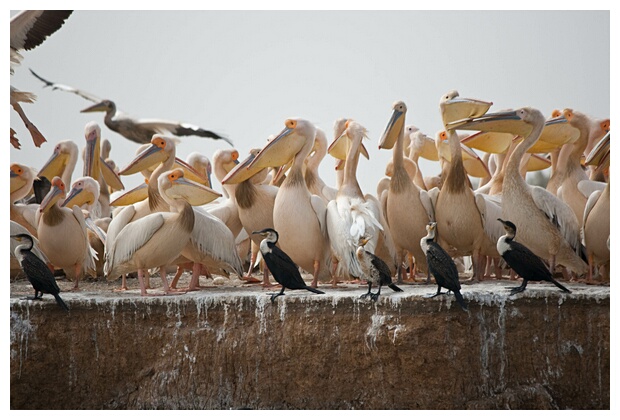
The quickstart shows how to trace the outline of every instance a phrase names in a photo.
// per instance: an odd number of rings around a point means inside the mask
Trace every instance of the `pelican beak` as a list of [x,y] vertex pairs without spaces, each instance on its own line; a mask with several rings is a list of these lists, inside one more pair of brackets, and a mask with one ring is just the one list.
[[539,140],[527,150],[527,153],[537,154],[538,153],[549,153],[553,152],[562,146],[560,145],[551,143],[544,141]]
[[346,129],[341,135],[332,142],[328,148],[327,152],[336,159],[345,160],[348,150],[350,142],[349,138],[346,134]]
[[282,178],[287,172],[289,170],[293,163],[293,161],[292,160],[278,168],[272,182],[275,185],[279,185],[280,182]]
[[475,99],[457,97],[454,98],[441,103],[440,108],[444,125],[447,130],[448,126],[452,122],[460,120],[479,117],[485,114],[493,104],[492,102],[488,102]]
[[56,185],[52,184],[51,188],[47,195],[43,199],[39,207],[39,211],[42,213],[44,212],[54,205],[59,200],[64,197],[65,192],[60,188]]
[[542,170],[549,168],[551,165],[551,161],[548,159],[541,156],[537,154],[531,154],[531,155],[526,164],[526,172],[532,172]]
[[446,129],[477,130],[487,132],[509,133],[525,137],[530,133],[533,127],[529,124],[523,121],[519,116],[516,110],[485,114],[485,115],[478,117],[463,119],[446,124]]
[[394,109],[391,117],[381,138],[379,142],[379,149],[392,149],[403,129],[405,121],[405,113],[401,111]]
[[173,169],[183,169],[185,178],[203,185],[207,185],[210,189],[212,186],[210,181],[210,177],[205,177],[200,173],[193,167],[181,159],[175,156],[175,160],[173,165]]
[[490,177],[491,175],[486,164],[480,158],[472,149],[465,145],[461,143],[461,146],[463,158],[463,164],[467,174],[473,177],[480,178]]
[[168,157],[168,153],[162,148],[155,144],[152,144],[139,154],[123,169],[119,171],[119,175],[129,175],[134,174],[158,164],[164,161]]
[[461,141],[462,144],[467,146],[484,152],[498,154],[502,154],[506,152],[510,146],[515,135],[508,133],[486,132],[477,132],[467,137]]
[[240,162],[232,169],[228,173],[221,181],[222,184],[238,184],[250,178],[265,168],[257,168],[248,169],[258,153],[258,150],[253,150],[244,160]]
[[538,140],[558,146],[560,146],[568,143],[572,143],[577,140],[580,134],[578,129],[570,125],[567,119],[563,115],[558,117],[547,120]]
[[91,192],[87,191],[82,188],[72,188],[68,195],[62,203],[61,206],[71,208],[75,205],[79,207],[86,203],[94,203],[94,197]]
[[585,165],[590,166],[595,166],[600,165],[601,162],[606,153],[608,153],[610,149],[610,132],[608,132],[594,147],[590,152],[585,161]]
[[98,139],[95,135],[95,138],[86,138],[86,146],[85,148],[83,176],[89,176],[95,179],[95,180],[99,179],[101,171],[100,166],[100,147]]
[[285,165],[292,160],[303,146],[305,142],[305,138],[299,135],[294,129],[287,126],[257,154],[255,159],[249,164],[248,169],[271,167],[279,167]]
[[414,133],[410,135],[411,142],[410,146],[413,150],[419,156],[425,159],[433,161],[438,161],[439,157],[435,142],[433,139],[423,134],[416,134]]
[[45,177],[48,179],[52,179],[63,171],[67,161],[68,155],[64,153],[60,152],[55,149],[47,162],[43,166],[40,170],[37,175],[38,178]]
[[222,196],[220,193],[206,186],[190,180],[183,176],[173,181],[173,185],[165,192],[171,197],[176,196],[185,199],[191,206],[197,206],[206,204]]
[[117,173],[114,170],[107,162],[100,157],[100,171],[103,178],[107,185],[115,191],[119,191],[125,188]]
[[80,111],[82,113],[97,112],[101,112],[101,111],[105,112],[107,109],[105,102],[101,102],[86,108]]
[[118,195],[110,204],[110,206],[118,207],[123,206],[131,205],[144,200],[148,197],[148,184],[145,182],[129,190],[124,192]]

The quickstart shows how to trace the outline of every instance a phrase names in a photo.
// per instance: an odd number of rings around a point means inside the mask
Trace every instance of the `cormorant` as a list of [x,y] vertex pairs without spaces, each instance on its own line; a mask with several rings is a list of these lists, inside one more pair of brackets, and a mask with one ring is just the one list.
[[[397,285],[393,284],[391,277],[391,272],[386,263],[374,254],[365,250],[364,246],[370,239],[364,237],[360,239],[359,245],[356,251],[356,255],[362,269],[363,276],[362,280],[366,280],[368,284],[368,292],[360,296],[360,298],[364,298],[369,297],[376,302],[378,300],[382,286],[387,286],[396,292],[404,292]],[[377,293],[371,293],[372,284],[378,284],[378,289]]]
[[434,297],[442,294],[441,287],[445,288],[453,292],[459,305],[465,310],[467,310],[467,305],[460,292],[461,286],[459,280],[458,271],[453,260],[445,250],[435,241],[436,231],[436,222],[430,222],[426,227],[427,235],[421,239],[420,244],[426,256],[430,273],[433,275],[438,286],[437,293],[430,297]]
[[507,233],[498,239],[497,246],[497,250],[507,263],[517,274],[523,278],[523,282],[519,287],[511,288],[511,295],[522,292],[526,289],[528,281],[549,281],[568,294],[572,292],[554,279],[551,272],[544,263],[543,260],[522,244],[513,240],[516,234],[516,226],[511,222],[498,219],[504,226]]
[[324,292],[306,285],[300,274],[298,267],[289,256],[276,246],[279,236],[277,232],[271,228],[266,228],[260,231],[254,231],[253,234],[257,234],[265,237],[260,244],[260,250],[267,266],[275,279],[283,287],[279,293],[271,294],[271,301],[274,302],[277,297],[284,294],[285,287],[292,290],[299,290],[304,289],[319,294],[324,294]]
[[69,308],[59,295],[60,290],[55,280],[53,273],[45,263],[31,251],[34,243],[33,238],[28,234],[17,234],[10,237],[20,242],[25,239],[26,244],[21,244],[16,247],[14,252],[27,278],[35,290],[35,296],[27,299],[34,299],[38,300],[42,299],[43,292],[53,295],[58,303],[64,310],[69,311]]

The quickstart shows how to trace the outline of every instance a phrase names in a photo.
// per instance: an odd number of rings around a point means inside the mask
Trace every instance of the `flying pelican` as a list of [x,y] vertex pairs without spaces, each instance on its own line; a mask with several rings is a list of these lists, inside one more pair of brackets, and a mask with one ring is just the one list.
[[[374,254],[364,249],[364,247],[368,242],[368,238],[361,237],[355,254],[359,262],[362,274],[360,278],[367,281],[368,285],[368,289],[367,293],[360,296],[360,298],[370,297],[375,302],[378,300],[382,286],[387,286],[395,292],[404,292],[392,282],[392,272],[386,263]],[[371,292],[373,283],[377,285],[378,289],[376,293]]]
[[303,269],[313,274],[312,287],[317,287],[318,281],[329,281],[331,276],[329,271],[331,255],[325,224],[326,205],[320,197],[310,194],[303,178],[303,166],[305,159],[312,149],[316,135],[316,126],[303,118],[286,119],[284,129],[260,151],[248,168],[260,168],[280,166],[294,160],[287,177],[279,188],[274,205],[273,216],[274,228],[279,232],[281,248]]
[[58,142],[55,146],[51,156],[41,169],[38,171],[37,177],[51,179],[56,176],[60,177],[65,185],[71,185],[72,175],[77,162],[79,152],[77,144],[70,140],[64,140]]
[[[346,128],[340,137],[335,140],[332,146],[338,142],[348,142],[348,152],[346,156],[343,181],[334,200],[330,201],[327,206],[326,220],[328,234],[332,251],[338,261],[338,271],[340,275],[349,275],[355,278],[361,278],[363,273],[361,263],[355,255],[359,243],[362,237],[368,238],[368,251],[374,254],[379,246],[380,239],[387,250],[388,260],[393,270],[396,266],[396,253],[391,236],[382,235],[384,228],[381,222],[382,218],[381,207],[377,199],[368,194],[363,194],[357,180],[356,175],[362,141],[366,136],[366,129],[358,123],[349,119],[346,124]],[[336,286],[336,275],[332,284]]]
[[32,74],[45,83],[45,87],[52,87],[53,90],[61,90],[77,94],[82,97],[96,103],[93,105],[82,110],[83,113],[92,112],[105,112],[104,123],[110,129],[118,133],[129,140],[142,144],[148,144],[151,140],[154,134],[158,134],[180,136],[194,136],[205,137],[219,140],[223,140],[233,146],[232,142],[228,139],[216,133],[191,124],[173,121],[154,119],[136,119],[131,117],[117,109],[115,103],[109,99],[100,100],[92,95],[74,88],[54,83],[47,80],[38,75],[31,70]]
[[583,251],[580,242],[579,223],[572,210],[563,202],[543,188],[528,185],[518,172],[523,155],[538,139],[545,124],[545,119],[541,112],[528,106],[517,110],[487,114],[482,117],[465,119],[450,124],[453,128],[473,130],[508,132],[525,138],[516,148],[508,160],[503,184],[502,201],[502,219],[509,220],[519,226],[521,242],[536,254],[550,262],[551,272],[553,272],[557,263],[578,274],[586,273],[587,266],[580,256]]
[[453,260],[450,256],[436,241],[436,222],[430,222],[427,226],[427,235],[421,239],[420,245],[424,252],[428,261],[429,270],[435,279],[438,287],[436,293],[430,297],[434,297],[443,294],[440,289],[443,287],[454,293],[457,301],[463,310],[467,310],[467,305],[460,292],[461,286],[459,279],[457,268]]
[[[43,43],[46,38],[61,28],[73,11],[69,10],[24,10],[13,16],[10,21],[10,54],[11,74],[14,74],[13,65],[19,65],[23,57],[18,51],[33,49]],[[46,140],[37,128],[27,117],[18,102],[32,103],[36,99],[35,95],[29,92],[23,92],[11,86],[10,91],[10,101],[11,105],[20,117],[29,131],[36,147],[40,147]],[[14,132],[11,128],[11,143],[15,148],[20,149],[19,141],[13,136]]]
[[511,295],[522,292],[526,289],[528,281],[539,281],[544,280],[552,283],[562,290],[567,293],[571,293],[568,289],[563,286],[554,279],[552,274],[542,260],[524,245],[515,241],[516,227],[511,221],[498,220],[504,225],[506,233],[498,240],[497,247],[499,253],[510,266],[514,270],[524,279],[520,286],[511,289]]
[[[585,207],[583,218],[583,239],[588,257],[588,263],[589,267],[587,281],[592,283],[593,277],[593,270],[594,266],[603,266],[601,272],[603,281],[609,281],[610,273],[610,250],[605,240],[609,241],[610,231],[610,184],[608,181],[602,191],[596,191],[590,194]],[[590,163],[596,159],[596,155],[601,155],[609,152],[610,146],[609,135],[600,141],[591,152],[586,159],[586,163]],[[609,168],[609,160],[598,163]]]
[[322,291],[306,285],[299,271],[298,267],[289,256],[276,245],[279,237],[278,232],[271,228],[265,228],[263,230],[251,233],[263,236],[265,239],[261,240],[260,250],[267,265],[276,280],[282,287],[279,293],[271,294],[271,301],[274,302],[277,297],[283,295],[286,288],[293,290],[306,290],[318,294],[325,294]]
[[36,223],[36,216],[39,206],[35,204],[22,204],[16,203],[28,195],[32,189],[36,174],[32,168],[21,164],[13,163],[10,168],[10,220],[17,222],[28,230],[28,232],[36,237],[37,226]]
[[[121,274],[138,270],[141,292],[142,297],[147,295],[146,286],[143,274],[150,268],[159,267],[163,286],[163,291],[165,295],[178,293],[170,290],[166,275],[166,266],[171,264],[177,258],[189,241],[195,222],[195,215],[191,205],[185,200],[189,183],[192,190],[199,186],[203,188],[208,188],[196,183],[191,183],[184,178],[183,170],[175,169],[163,173],[158,177],[157,181],[161,196],[168,205],[171,211],[155,212],[125,225],[117,235],[110,247],[106,246],[106,261],[104,269],[107,278],[116,278]],[[116,217],[124,217],[122,213]]]
[[59,295],[60,289],[55,280],[53,273],[43,260],[42,260],[32,251],[34,244],[34,240],[32,236],[28,234],[18,234],[16,235],[11,235],[11,239],[21,242],[24,241],[27,243],[20,244],[15,248],[14,252],[28,280],[35,290],[35,296],[27,299],[42,299],[43,292],[53,295],[59,306],[68,312],[69,308]]
[[80,208],[74,205],[72,209],[58,206],[58,202],[66,197],[65,185],[61,178],[56,176],[52,181],[52,188],[46,196],[40,206],[37,231],[41,249],[49,259],[50,263],[62,269],[68,277],[74,277],[74,285],[73,290],[79,290],[79,281],[85,271],[90,274],[95,272],[95,254],[88,242],[86,227],[84,216]]
[[[463,164],[461,144],[455,130],[446,127],[451,156],[443,186],[439,192],[435,206],[435,218],[439,235],[439,243],[444,248],[450,247],[459,255],[472,255],[473,268],[472,281],[481,281],[484,273],[484,256],[497,254],[494,244],[486,234],[474,194]],[[453,118],[458,118],[463,112],[467,115],[479,115],[490,107],[492,103],[464,98],[460,98],[457,91],[451,91],[441,97],[440,102],[440,108],[445,125]],[[438,141],[437,148],[441,149]]]
[[397,249],[397,284],[401,284],[403,280],[402,275],[402,262],[403,254],[406,250],[414,256],[416,265],[420,271],[426,274],[428,270],[425,257],[418,241],[424,236],[425,226],[432,218],[432,203],[426,191],[422,190],[412,182],[404,166],[403,140],[404,136],[404,125],[407,109],[405,102],[399,101],[394,103],[392,107],[393,111],[392,116],[380,140],[379,148],[393,149],[393,175],[390,179],[390,184],[387,196],[385,216],[395,245]]
[[[262,182],[267,175],[268,169],[248,170],[249,166],[261,149],[251,149],[248,157],[234,167],[222,181],[222,185],[236,183],[235,196],[238,208],[239,216],[245,231],[249,233],[261,230],[268,226],[274,226],[273,212],[275,201],[279,188]],[[262,238],[256,234],[250,234],[250,238],[255,246],[252,249],[250,265],[247,274],[242,278],[252,281],[251,275]],[[263,276],[262,287],[273,287],[269,280],[269,270],[266,266],[263,270]]]

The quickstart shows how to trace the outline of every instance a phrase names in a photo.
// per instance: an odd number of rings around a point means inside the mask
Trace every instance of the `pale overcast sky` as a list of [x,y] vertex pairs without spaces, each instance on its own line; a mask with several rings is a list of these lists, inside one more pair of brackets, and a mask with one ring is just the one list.
[[[22,150],[10,149],[10,161],[41,168],[59,140],[70,139],[84,147],[84,125],[93,120],[101,124],[103,137],[112,141],[112,157],[121,168],[131,160],[138,145],[109,130],[103,123],[103,113],[85,114],[78,112],[91,103],[73,94],[46,89],[29,73],[28,68],[55,82],[69,85],[115,101],[118,107],[133,116],[179,120],[227,135],[244,158],[250,149],[263,146],[268,136],[280,132],[286,118],[298,116],[312,121],[326,132],[331,142],[333,122],[341,116],[355,119],[369,130],[370,161],[361,159],[357,175],[364,193],[373,193],[393,152],[377,149],[378,141],[388,121],[393,101],[404,100],[408,107],[407,124],[414,124],[431,137],[442,128],[438,104],[441,95],[455,88],[461,95],[495,102],[490,111],[531,105],[549,116],[553,109],[570,107],[598,118],[610,117],[610,11],[244,11],[75,11],[62,28],[34,50],[23,52],[24,59],[10,80],[12,86],[37,94],[37,102],[22,107],[48,140],[39,150],[34,147],[29,134],[16,113],[10,109],[10,124],[23,144]],[[218,148],[228,148],[225,142],[188,136],[177,148],[179,157],[184,158],[194,150],[211,157]],[[320,168],[321,177],[330,185],[336,184],[332,158],[327,155]],[[438,163],[420,160],[424,176],[438,173]],[[127,187],[142,182],[140,174],[122,178]],[[80,158],[73,179],[81,175],[83,166]],[[222,191],[214,177],[215,189]]]

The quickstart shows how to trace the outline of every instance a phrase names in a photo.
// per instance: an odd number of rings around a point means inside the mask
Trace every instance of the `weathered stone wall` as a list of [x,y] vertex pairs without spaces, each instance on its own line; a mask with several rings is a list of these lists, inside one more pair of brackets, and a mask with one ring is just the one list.
[[469,313],[461,310],[450,295],[428,300],[414,288],[398,294],[386,290],[377,304],[357,299],[362,288],[314,296],[305,292],[289,292],[272,304],[264,292],[242,292],[210,291],[164,298],[114,297],[63,296],[72,309],[68,315],[58,308],[49,296],[43,303],[11,299],[11,409],[88,409],[113,408],[218,409],[241,408],[268,409],[551,409],[610,409],[610,335],[609,288],[592,288],[565,295],[551,288],[529,291],[520,296],[474,290],[464,296],[471,301]]

